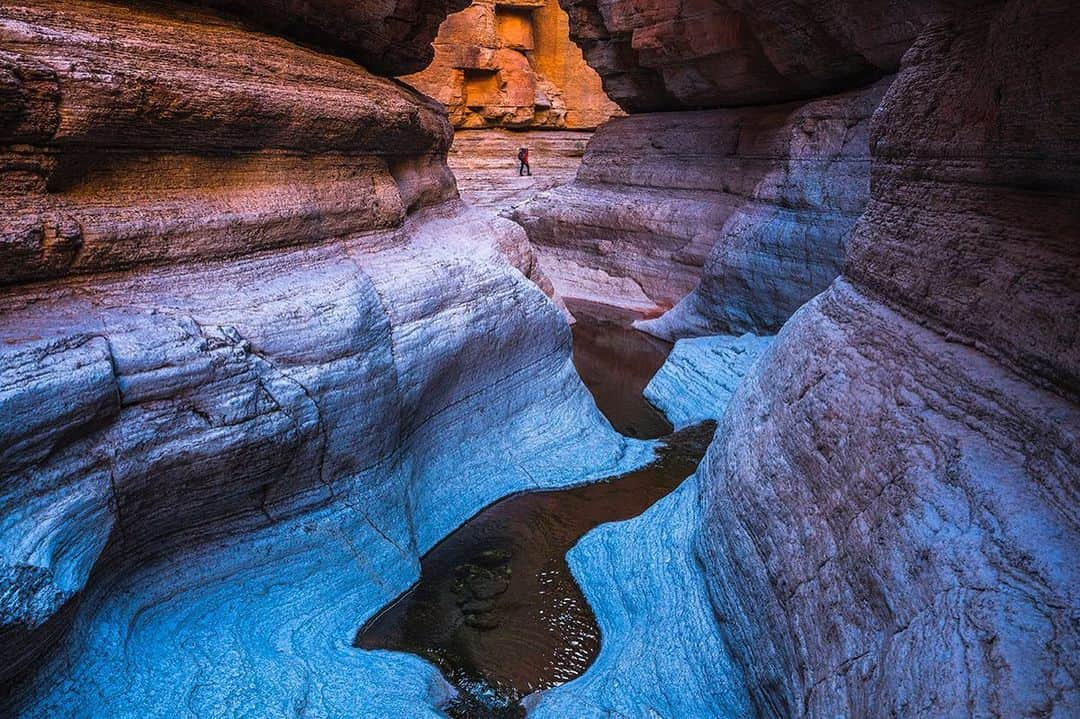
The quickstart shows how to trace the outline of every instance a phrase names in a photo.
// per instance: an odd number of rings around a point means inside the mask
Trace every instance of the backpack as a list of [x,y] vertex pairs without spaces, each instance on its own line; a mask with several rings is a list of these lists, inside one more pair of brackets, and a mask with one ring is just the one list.
[[517,157],[519,161],[524,161],[526,154],[526,150],[523,148],[519,150]]

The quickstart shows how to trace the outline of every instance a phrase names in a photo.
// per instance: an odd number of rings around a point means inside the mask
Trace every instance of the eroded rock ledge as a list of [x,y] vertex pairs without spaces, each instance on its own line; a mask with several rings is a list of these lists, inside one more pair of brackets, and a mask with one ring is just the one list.
[[649,331],[666,338],[722,332],[775,331],[797,307],[828,286],[841,269],[844,241],[869,196],[869,118],[888,85],[882,84],[818,100],[757,108],[637,115],[609,122],[592,137],[574,182],[544,194],[514,210],[511,216],[526,228],[560,294],[657,315],[683,300],[696,287],[695,293],[661,321],[647,325]]
[[[4,712],[26,717],[286,714],[435,716],[449,689],[432,668],[408,657],[359,652],[348,645],[356,626],[415,579],[417,556],[480,507],[513,490],[562,485],[621,472],[652,457],[651,444],[627,441],[610,430],[572,369],[569,328],[543,292],[534,254],[516,224],[461,205],[444,160],[451,129],[439,107],[399,84],[372,76],[361,67],[249,29],[237,21],[180,4],[32,1],[0,8],[0,273],[0,666]],[[442,3],[418,7],[427,32],[435,30]],[[280,4],[260,19],[273,26]]]
[[[624,599],[608,602],[600,623],[620,635],[609,642],[626,653],[599,657],[596,673],[538,699],[538,714],[598,716],[632,707],[776,717],[1068,717],[1080,712],[1078,589],[1080,450],[1078,282],[1080,155],[1073,47],[1080,20],[1075,4],[1051,0],[889,6],[897,25],[890,27],[875,4],[826,4],[846,11],[806,24],[809,3],[739,3],[747,26],[800,31],[761,39],[773,58],[813,54],[806,67],[837,56],[811,39],[833,37],[836,23],[868,29],[864,55],[896,58],[911,45],[869,126],[870,185],[866,207],[846,239],[840,278],[791,317],[733,395],[696,482],[696,503],[674,497],[632,524],[587,536],[575,551],[587,595],[600,597],[613,578],[631,581],[625,558],[634,546],[668,535],[681,542],[685,522],[697,527],[688,543],[709,597],[686,591],[692,610],[678,614],[661,596],[664,583],[695,575],[674,559]],[[687,686],[720,688],[709,700],[645,688],[651,673],[670,677],[666,661],[646,663],[637,638],[653,615],[672,617],[671,637],[695,637],[695,642],[653,640],[664,651],[735,671],[743,680],[735,692],[707,670],[689,674]],[[703,315],[731,316],[728,299],[742,288],[709,294],[707,276],[690,299]],[[631,3],[603,4],[604,18],[635,23],[646,16]],[[720,252],[708,275],[739,272],[746,254]],[[622,53],[627,75],[650,78],[647,62]],[[661,96],[628,83],[647,108]],[[763,271],[748,290],[767,289],[771,274]],[[840,67],[829,83],[859,78]],[[682,307],[651,326],[679,318]],[[720,374],[707,362],[696,370]]]

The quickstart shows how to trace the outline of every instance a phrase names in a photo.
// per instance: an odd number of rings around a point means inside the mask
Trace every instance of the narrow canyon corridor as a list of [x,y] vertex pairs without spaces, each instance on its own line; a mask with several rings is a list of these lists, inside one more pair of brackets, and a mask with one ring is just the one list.
[[1068,0],[406,0],[9,0],[0,5],[0,719],[447,719],[1073,719],[1080,716],[1080,64],[1080,6]]

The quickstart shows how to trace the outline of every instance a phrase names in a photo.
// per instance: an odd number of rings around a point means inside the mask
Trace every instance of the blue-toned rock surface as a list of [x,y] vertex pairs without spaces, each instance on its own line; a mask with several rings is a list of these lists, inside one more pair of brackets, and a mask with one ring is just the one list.
[[1074,2],[1034,1],[977,4],[923,30],[874,117],[871,135],[873,178],[870,201],[849,240],[844,275],[790,319],[732,400],[701,478],[705,520],[695,546],[720,626],[761,716],[866,719],[901,717],[1072,717],[1080,715],[1080,597],[1078,488],[1080,484],[1080,323],[1080,242],[1077,238],[1080,168],[1073,56],[1080,11]]
[[742,719],[753,714],[741,671],[732,660],[717,627],[692,547],[700,516],[697,473],[643,514],[631,520],[603,525],[584,536],[568,554],[568,560],[595,613],[602,633],[601,652],[592,666],[577,680],[528,698],[529,716],[537,719],[639,717]]
[[884,81],[862,89],[803,102],[679,113],[661,112],[616,119],[605,124],[592,136],[574,182],[544,193],[512,209],[510,216],[524,226],[557,290],[563,297],[605,303],[653,316],[671,312],[640,326],[663,339],[722,333],[774,333],[795,309],[826,287],[840,272],[845,238],[865,206],[869,193],[869,119],[889,83]]
[[[450,689],[432,667],[412,658],[351,648],[356,627],[415,579],[419,555],[482,506],[512,491],[575,483],[627,469],[652,457],[652,444],[628,441],[610,429],[572,368],[569,327],[536,286],[545,284],[521,227],[461,204],[444,158],[452,133],[442,108],[398,83],[204,9],[172,2],[123,4],[84,0],[28,0],[0,6],[0,716],[62,717],[436,716]],[[274,3],[261,24],[311,39],[346,16],[363,21],[320,44],[358,57],[383,56],[386,43],[407,35],[379,70],[421,67],[430,35],[451,4],[432,0],[397,9]]]
[[677,429],[708,419],[719,419],[735,391],[756,360],[771,345],[772,337],[746,334],[737,337],[720,335],[682,339],[678,340],[664,364],[645,388],[644,395],[651,403],[660,408]]
[[358,625],[416,578],[418,556],[482,506],[512,491],[576,483],[626,470],[652,457],[652,444],[624,439],[610,430],[572,368],[569,329],[551,302],[505,258],[523,235],[512,223],[452,206],[414,217],[399,233],[218,263],[184,266],[24,290],[1,299],[4,371],[21,377],[2,393],[8,417],[59,417],[81,431],[48,434],[30,420],[4,423],[7,471],[3,491],[3,559],[16,591],[3,594],[7,651],[36,648],[61,608],[73,618],[56,651],[18,693],[20,717],[247,716],[307,711],[326,716],[398,716],[429,715],[450,690],[431,667],[406,656],[364,652],[349,646]]
[[[728,717],[736,719],[752,715],[752,706],[741,670],[735,662],[718,627],[694,545],[702,517],[699,497],[701,476],[710,477],[713,470],[704,464],[676,490],[636,519],[603,525],[584,536],[568,554],[568,561],[596,615],[602,636],[601,654],[581,678],[529,698],[530,716],[541,718],[576,717]],[[664,412],[677,428],[706,419],[720,419],[742,378],[773,338],[745,335],[741,337],[706,337],[679,341],[646,390],[647,398]]]

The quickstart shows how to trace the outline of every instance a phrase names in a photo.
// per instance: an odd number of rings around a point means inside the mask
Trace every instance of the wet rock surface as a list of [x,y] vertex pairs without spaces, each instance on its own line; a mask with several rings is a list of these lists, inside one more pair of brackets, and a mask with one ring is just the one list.
[[671,349],[671,344],[632,328],[631,324],[638,316],[610,307],[584,304],[579,302],[567,306],[577,320],[572,328],[575,367],[593,396],[598,407],[616,430],[625,435],[644,439],[657,438],[668,434],[673,430],[671,422],[644,395],[645,388],[665,363]]
[[[359,706],[369,717],[438,716],[452,691],[434,668],[415,658],[358,652],[348,645],[358,621],[410,586],[421,555],[479,508],[520,489],[565,486],[624,472],[652,458],[652,445],[614,434],[572,369],[570,329],[537,285],[544,284],[521,228],[459,202],[445,160],[451,127],[434,103],[355,64],[257,31],[240,21],[185,4],[37,1],[2,5],[0,15],[0,368],[0,714],[27,717],[354,715]],[[445,5],[430,2],[416,15],[435,18]]]

